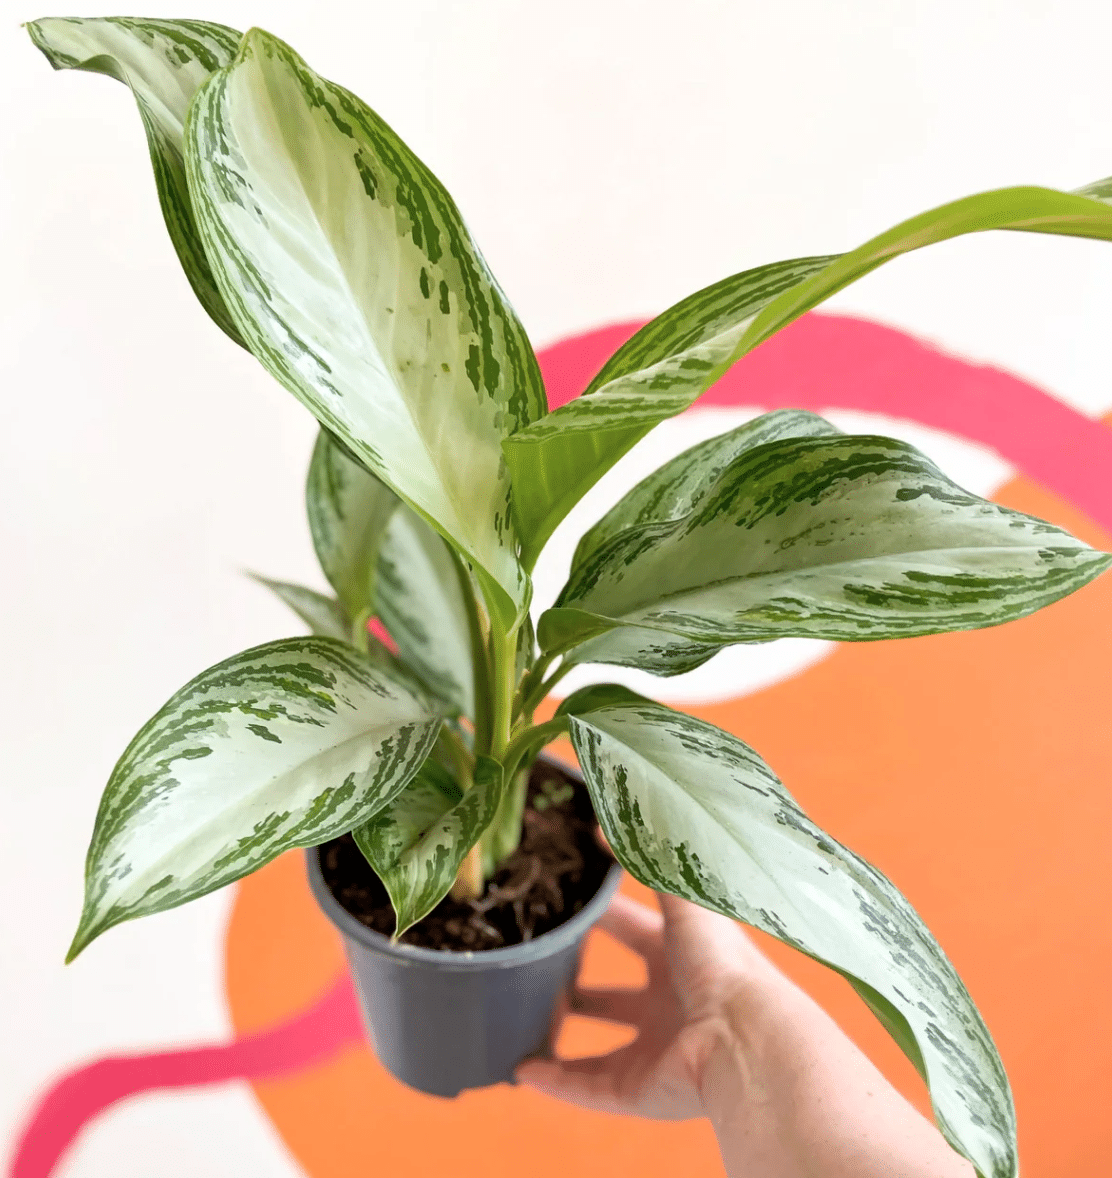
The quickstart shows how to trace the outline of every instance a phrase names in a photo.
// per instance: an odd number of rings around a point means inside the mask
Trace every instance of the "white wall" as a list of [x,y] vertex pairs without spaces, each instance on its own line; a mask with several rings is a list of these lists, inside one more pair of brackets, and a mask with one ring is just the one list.
[[[16,23],[45,14],[2,0],[0,251],[0,411],[2,679],[0,683],[0,1044],[0,1142],[9,1140],[39,1085],[74,1062],[97,1052],[220,1036],[227,1030],[219,975],[224,896],[113,932],[66,971],[59,965],[78,910],[82,858],[100,788],[125,741],[183,680],[232,651],[293,630],[283,610],[240,576],[241,567],[317,582],[301,511],[301,483],[314,429],[306,414],[212,326],[193,301],[162,228],[139,122],[125,88],[103,77],[52,73]],[[242,27],[259,22],[297,47],[317,69],[356,90],[390,120],[447,183],[538,345],[603,322],[651,313],[707,282],[762,261],[849,248],[908,214],[971,191],[1020,182],[1071,188],[1112,172],[1107,86],[1112,7],[1082,0],[840,0],[621,2],[617,0],[407,0],[406,4],[213,0],[192,14]],[[1084,242],[1003,235],[959,241],[895,263],[830,304],[866,314],[1017,371],[1090,414],[1112,409],[1112,248]],[[293,1174],[271,1133],[241,1093],[225,1092],[123,1111],[90,1134],[65,1171],[83,1178],[147,1176],[156,1141],[159,1177]],[[993,460],[941,447],[987,488],[1007,471]],[[68,0],[63,14],[102,15],[101,7]],[[182,15],[177,3],[145,5],[145,15]]]

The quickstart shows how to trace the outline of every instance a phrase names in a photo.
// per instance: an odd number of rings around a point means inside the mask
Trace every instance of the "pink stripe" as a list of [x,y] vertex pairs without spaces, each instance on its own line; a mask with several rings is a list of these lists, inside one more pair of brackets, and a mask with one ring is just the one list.
[[381,620],[377,617],[371,617],[368,622],[368,629],[371,634],[382,642],[392,654],[397,654],[398,648],[396,643],[389,634]]
[[52,1087],[40,1101],[20,1139],[9,1178],[47,1178],[85,1125],[117,1100],[155,1090],[208,1085],[239,1079],[269,1079],[322,1062],[350,1043],[362,1042],[363,1030],[350,981],[345,975],[311,1008],[274,1028],[235,1040],[229,1044],[153,1054],[107,1057],[70,1073]]
[[[698,404],[758,406],[765,409],[792,407],[819,411],[832,408],[862,410],[912,420],[988,446],[1030,478],[1062,496],[1107,529],[1112,527],[1112,431],[1014,375],[944,354],[892,328],[844,316],[809,314],[789,326],[739,362]],[[609,326],[557,344],[540,355],[553,408],[577,396],[608,356],[643,324],[639,321]]]

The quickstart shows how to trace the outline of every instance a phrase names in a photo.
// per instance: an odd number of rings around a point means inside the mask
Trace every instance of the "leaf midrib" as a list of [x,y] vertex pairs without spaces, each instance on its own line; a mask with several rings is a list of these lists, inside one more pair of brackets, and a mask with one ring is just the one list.
[[[463,520],[454,498],[447,494],[447,486],[440,478],[438,457],[434,454],[429,441],[413,411],[393,362],[389,361],[379,346],[361,301],[356,296],[347,272],[322,221],[315,202],[311,199],[303,181],[302,168],[294,166],[298,189],[317,229],[317,237],[323,241],[334,263],[333,270],[337,275],[351,305],[355,307],[362,327],[364,339],[379,358],[392,383],[409,421],[413,434],[419,441],[425,454],[428,469],[432,472],[446,502],[450,504],[458,531],[470,538],[470,528],[462,527]],[[267,69],[257,65],[258,72],[261,77],[271,115],[279,129],[283,144],[291,161],[297,157],[290,148],[290,141],[285,123],[279,116]],[[331,91],[346,91],[318,75],[321,86]],[[400,265],[395,267],[395,306],[399,291]],[[395,328],[396,318],[390,326],[391,339]],[[226,70],[234,69],[237,63],[233,62]],[[395,234],[395,246],[401,240]],[[318,131],[318,143],[323,143]]]
[[[624,609],[620,615],[598,614],[594,615],[612,620],[627,618],[634,613],[699,592],[710,591],[721,586],[760,579],[813,573],[817,571],[833,573],[840,568],[850,568],[874,561],[903,558],[908,559],[940,552],[990,554],[994,553],[1035,551],[1044,545],[995,545],[986,547],[941,547],[900,550],[883,556],[860,558],[854,560],[804,565],[775,572],[766,571],[729,576],[679,587],[671,591],[655,595],[650,599],[640,599]],[[595,612],[583,604],[589,597],[554,607],[580,610],[586,613]],[[1086,545],[1077,544],[1077,552],[1099,552]],[[1112,554],[1103,554],[1108,563],[1112,565]],[[592,595],[600,591],[592,589]]]

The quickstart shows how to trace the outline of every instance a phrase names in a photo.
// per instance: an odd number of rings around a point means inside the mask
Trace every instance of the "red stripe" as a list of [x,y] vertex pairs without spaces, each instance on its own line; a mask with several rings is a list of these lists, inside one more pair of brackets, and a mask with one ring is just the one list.
[[277,1027],[222,1045],[151,1054],[106,1057],[68,1074],[45,1093],[19,1140],[9,1178],[47,1178],[84,1126],[109,1106],[129,1096],[158,1090],[209,1085],[239,1079],[269,1079],[323,1062],[346,1045],[362,1041],[363,1031],[349,979],[345,975],[312,1007]]
[[[808,313],[739,361],[697,404],[823,410],[835,408],[868,411],[911,420],[990,447],[1027,476],[1083,510],[1105,528],[1112,528],[1112,432],[1101,422],[1085,416],[1038,387],[1004,371],[945,354],[894,329],[849,317]],[[599,329],[549,347],[540,357],[552,407],[564,404],[583,390],[605,360],[644,323],[633,321]]]

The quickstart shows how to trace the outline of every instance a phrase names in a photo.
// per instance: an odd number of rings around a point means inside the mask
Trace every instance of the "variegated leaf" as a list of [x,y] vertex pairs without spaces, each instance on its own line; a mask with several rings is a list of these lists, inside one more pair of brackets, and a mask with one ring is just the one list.
[[313,635],[332,638],[348,643],[352,643],[352,624],[339,601],[302,585],[268,579],[252,572],[252,579],[269,589],[307,625]]
[[288,46],[258,29],[246,34],[233,65],[216,73],[195,96],[186,130],[187,175],[201,233],[219,287],[248,345],[262,363],[380,478],[468,557],[507,626],[525,611],[531,586],[519,562],[509,511],[510,484],[500,446],[502,439],[546,413],[540,371],[526,335],[488,270],[445,189],[388,126],[355,96],[315,74]]
[[306,506],[310,530],[317,556],[323,570],[349,617],[357,620],[368,616],[373,607],[375,571],[382,539],[391,515],[399,504],[398,497],[323,429],[314,448],[306,483]]
[[406,786],[433,749],[442,721],[423,698],[359,652],[329,638],[297,638],[268,643],[218,663],[185,686],[140,730],[114,769],[101,801],[87,860],[85,905],[69,959],[101,933],[122,921],[172,908],[242,877],[290,848],[316,845],[370,819]]
[[233,61],[242,34],[226,26],[200,21],[113,17],[109,18],[47,18],[27,23],[28,33],[55,69],[73,69],[105,74],[126,84],[134,95],[144,125],[164,219],[178,257],[195,294],[212,319],[238,344],[243,342],[217,288],[197,230],[186,182],[183,149],[183,130],[187,109],[196,90],[218,69]]
[[[631,667],[664,677],[681,675],[700,667],[730,643],[722,641],[700,641],[652,627],[622,624],[607,630],[609,623],[594,615],[573,610],[566,610],[542,615],[541,621],[550,640],[555,644],[561,641],[571,644],[564,660],[575,664],[603,664]],[[769,641],[753,638],[747,642]]]
[[788,438],[740,454],[714,479],[688,516],[620,531],[574,571],[553,608],[541,617],[539,632],[542,645],[548,651],[570,650],[574,662],[614,662],[672,675],[709,647],[792,636],[851,641],[904,637],[996,625],[1029,614],[1083,586],[1112,564],[1112,559],[1053,525],[984,500],[961,489],[909,444],[883,436]]
[[881,873],[810,822],[764,761],[745,744],[717,728],[616,687],[589,688],[570,697],[560,709],[569,715],[570,735],[603,830],[618,860],[640,882],[750,924],[837,970],[851,982],[928,1081],[937,1122],[951,1144],[974,1163],[983,1178],[1013,1178],[1018,1173],[1013,1105],[1007,1078],[988,1031],[957,973],[910,904]]
[[687,408],[740,358],[805,312],[884,263],[904,253],[963,234],[998,229],[1060,234],[1112,241],[1112,182],[1099,182],[1073,194],[1035,187],[1001,189],[958,200],[914,217],[846,254],[793,260],[760,267],[723,280],[682,300],[643,328],[607,362],[582,395],[508,439],[503,443],[514,481],[514,518],[523,541],[523,558],[528,568],[564,515],[609,468],[655,425]]
[[413,512],[402,505],[387,524],[379,556],[374,609],[397,647],[402,661],[414,671],[429,692],[450,706],[455,713],[470,717],[475,716],[474,683],[468,616],[457,566],[444,540]]
[[596,551],[621,531],[644,524],[679,519],[692,511],[727,466],[741,454],[758,446],[784,438],[839,435],[841,431],[818,415],[803,410],[778,410],[760,416],[732,430],[695,445],[660,467],[637,485],[597,523],[581,537],[572,561],[572,569],[578,568]]
[[501,764],[488,758],[478,758],[472,787],[462,794],[449,774],[434,760],[427,761],[421,772],[392,803],[352,832],[358,846],[385,885],[397,917],[395,939],[433,910],[450,890],[465,857],[495,816],[502,793],[503,777]]

